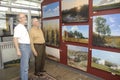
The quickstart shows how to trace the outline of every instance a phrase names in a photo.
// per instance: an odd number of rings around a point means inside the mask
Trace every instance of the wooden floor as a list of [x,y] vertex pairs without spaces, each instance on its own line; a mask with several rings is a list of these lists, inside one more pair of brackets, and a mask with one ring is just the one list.
[[[44,76],[36,76],[32,73],[29,73],[29,80],[58,80],[56,79],[52,76],[47,73],[44,73]],[[10,80],[20,80],[20,77],[18,76],[12,79]]]
[[[102,79],[97,77],[89,74],[82,71],[78,70],[72,68],[61,64],[50,60],[46,60],[46,63],[45,68],[48,74],[55,78],[57,79],[55,80],[104,80]],[[0,80],[11,80],[16,77],[19,77],[19,65],[18,65],[16,66],[15,66],[8,68],[0,70]],[[30,68],[29,73],[32,73],[33,75],[34,69],[34,65],[32,61],[30,64]]]

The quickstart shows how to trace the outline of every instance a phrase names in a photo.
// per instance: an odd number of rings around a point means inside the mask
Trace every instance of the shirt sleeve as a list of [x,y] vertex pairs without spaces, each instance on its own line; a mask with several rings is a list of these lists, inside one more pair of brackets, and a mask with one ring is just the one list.
[[19,28],[19,27],[16,26],[14,30],[14,36],[12,37],[17,37],[18,39],[21,35],[21,32]]
[[33,38],[34,40],[33,36],[33,32],[31,28],[29,32],[29,33],[31,46],[33,53],[35,53],[36,52],[34,47]]

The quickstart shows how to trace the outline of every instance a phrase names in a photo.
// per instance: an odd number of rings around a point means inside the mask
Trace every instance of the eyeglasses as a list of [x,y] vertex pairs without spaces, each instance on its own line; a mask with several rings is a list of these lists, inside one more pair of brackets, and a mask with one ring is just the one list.
[[24,16],[22,17],[20,17],[20,19],[25,18],[27,17]]

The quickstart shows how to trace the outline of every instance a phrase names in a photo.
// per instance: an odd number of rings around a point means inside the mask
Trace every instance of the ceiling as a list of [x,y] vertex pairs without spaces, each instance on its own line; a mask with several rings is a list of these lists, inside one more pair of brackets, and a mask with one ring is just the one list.
[[29,7],[40,8],[42,6],[40,5],[43,0],[0,0],[0,3],[3,5],[7,5],[20,6],[25,6]]
[[7,2],[12,1],[10,2],[14,1],[12,2],[17,1],[26,1],[37,2],[41,2],[43,0],[0,0],[1,1],[9,1]]

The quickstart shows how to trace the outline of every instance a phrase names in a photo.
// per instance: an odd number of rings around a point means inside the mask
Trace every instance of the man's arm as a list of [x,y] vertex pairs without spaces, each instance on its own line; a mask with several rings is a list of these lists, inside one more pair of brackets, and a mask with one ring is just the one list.
[[18,56],[21,56],[21,53],[19,47],[18,38],[14,37],[13,40],[17,53]]
[[33,41],[33,35],[31,29],[29,32],[30,40],[31,48],[33,52],[34,55],[37,56],[37,53],[34,46]]

